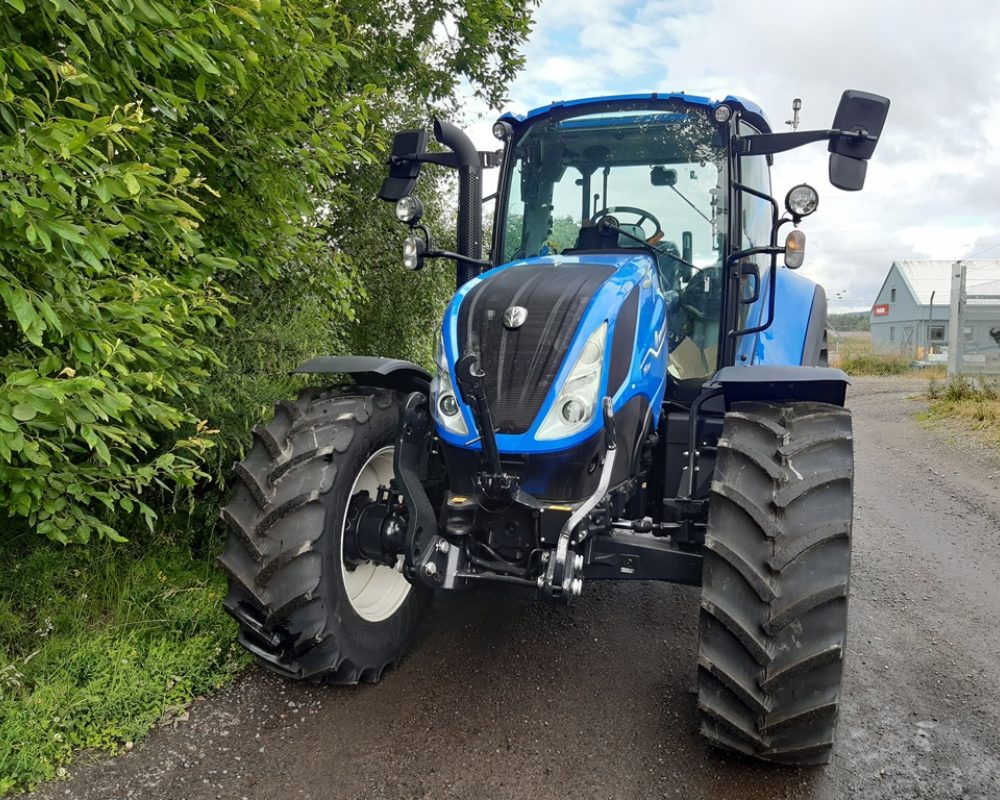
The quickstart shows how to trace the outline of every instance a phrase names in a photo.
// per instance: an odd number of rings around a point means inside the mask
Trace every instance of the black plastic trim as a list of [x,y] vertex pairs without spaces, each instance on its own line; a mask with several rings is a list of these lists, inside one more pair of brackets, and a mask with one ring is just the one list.
[[845,404],[847,387],[850,383],[848,376],[842,370],[820,366],[768,365],[726,367],[718,371],[706,385],[711,388],[722,387],[727,410],[735,402],[745,401],[780,402],[817,401],[841,406]]
[[292,374],[350,374],[359,384],[410,392],[417,391],[428,395],[431,375],[419,366],[408,361],[370,356],[352,356],[322,356],[311,359],[292,370]]
[[633,360],[635,337],[639,303],[639,290],[638,286],[633,289],[620,308],[616,317],[610,352],[610,361],[607,393],[613,396],[627,379]]
[[825,291],[822,286],[817,285],[815,291],[807,328],[801,361],[803,366],[827,366],[825,359],[826,344],[824,335],[827,321],[827,299]]

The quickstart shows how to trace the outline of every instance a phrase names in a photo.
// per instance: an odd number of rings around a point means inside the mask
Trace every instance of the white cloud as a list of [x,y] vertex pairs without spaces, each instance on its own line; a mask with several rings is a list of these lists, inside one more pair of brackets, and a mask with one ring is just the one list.
[[[775,157],[774,187],[779,198],[792,185],[806,179],[821,191],[820,209],[802,225],[809,238],[805,273],[825,284],[833,307],[866,307],[871,303],[892,260],[907,258],[961,258],[1000,242],[1000,55],[1000,4],[992,0],[893,0],[874,4],[868,0],[841,0],[836,4],[774,2],[749,3],[744,0],[543,0],[530,41],[525,45],[526,69],[509,90],[516,113],[554,100],[614,93],[679,90],[716,97],[735,94],[762,104],[776,130],[783,130],[793,96],[803,98],[803,128],[828,127],[843,88],[864,89],[889,96],[893,103],[882,140],[869,168],[867,185],[862,193],[843,193],[828,185],[825,147],[817,144]],[[489,127],[495,115],[470,104],[477,144],[495,148]]]

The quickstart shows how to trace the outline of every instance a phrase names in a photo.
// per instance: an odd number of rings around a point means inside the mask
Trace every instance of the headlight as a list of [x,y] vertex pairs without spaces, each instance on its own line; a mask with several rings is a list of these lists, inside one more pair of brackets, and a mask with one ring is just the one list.
[[435,360],[437,368],[436,375],[431,384],[431,402],[435,418],[447,431],[462,436],[469,434],[457,400],[456,393],[451,381],[450,374],[444,350],[443,335],[439,338],[435,354]]
[[567,437],[585,428],[592,420],[597,406],[603,368],[607,328],[605,321],[588,339],[576,363],[571,371],[553,405],[540,426],[536,436],[537,440],[549,440]]
[[395,209],[395,213],[399,221],[412,226],[417,224],[421,219],[423,212],[423,208],[421,202],[413,195],[402,197],[397,203]]
[[423,256],[425,248],[424,241],[417,236],[412,235],[405,238],[403,244],[403,264],[406,269],[413,271],[422,269],[424,262]]

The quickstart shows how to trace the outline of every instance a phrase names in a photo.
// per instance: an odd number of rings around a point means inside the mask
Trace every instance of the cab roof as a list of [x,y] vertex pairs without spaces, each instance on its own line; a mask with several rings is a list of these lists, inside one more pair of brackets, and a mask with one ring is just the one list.
[[771,126],[761,107],[751,101],[730,95],[722,100],[713,100],[706,97],[681,93],[655,93],[614,95],[553,102],[548,105],[533,109],[522,115],[507,112],[499,118],[516,126],[547,115],[562,109],[609,103],[641,103],[645,101],[674,101],[703,106],[710,111],[722,103],[737,107],[742,111],[744,119],[763,133],[771,132]]

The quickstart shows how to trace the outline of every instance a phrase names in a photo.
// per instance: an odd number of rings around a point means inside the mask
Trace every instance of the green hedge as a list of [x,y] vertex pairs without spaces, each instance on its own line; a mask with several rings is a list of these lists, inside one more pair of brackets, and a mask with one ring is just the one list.
[[[425,117],[434,105],[446,107],[463,76],[494,104],[521,61],[515,51],[529,28],[527,3],[484,0],[463,3],[363,2],[341,5],[315,0],[241,0],[209,6],[190,0],[6,0],[0,7],[0,511],[58,542],[118,537],[141,516],[151,526],[158,507],[179,486],[193,486],[206,477],[203,465],[226,405],[245,423],[278,387],[292,355],[332,348],[362,336],[353,326],[368,302],[358,277],[384,266],[358,260],[387,242],[386,228],[362,230],[390,128],[404,117]],[[267,351],[268,374],[244,393],[231,391],[253,352]],[[243,340],[249,323],[260,337],[293,323],[283,350]],[[401,337],[389,329],[381,338],[411,351],[413,331],[406,325]],[[380,325],[399,317],[372,313]]]

